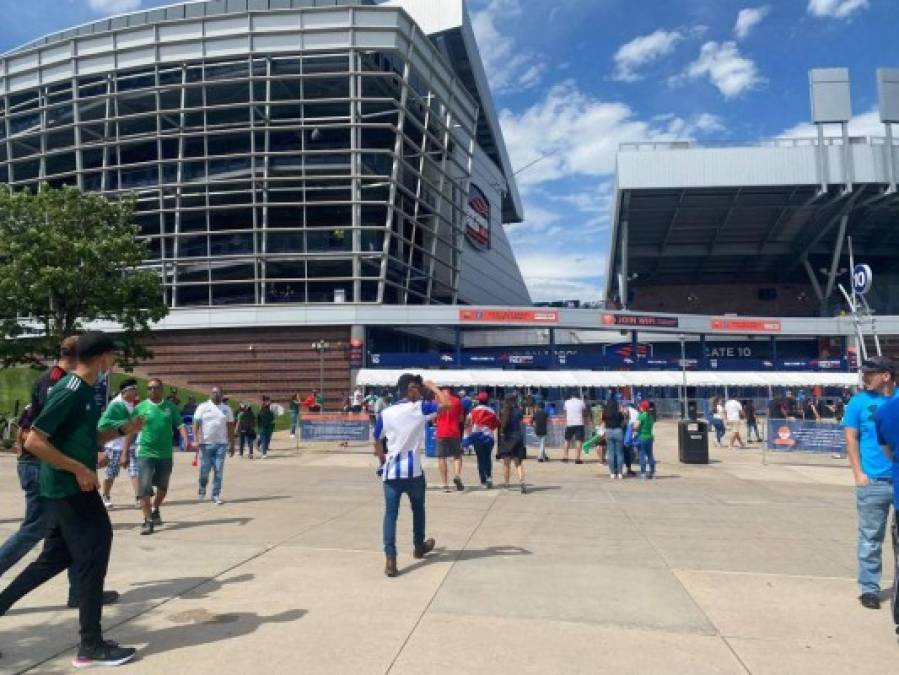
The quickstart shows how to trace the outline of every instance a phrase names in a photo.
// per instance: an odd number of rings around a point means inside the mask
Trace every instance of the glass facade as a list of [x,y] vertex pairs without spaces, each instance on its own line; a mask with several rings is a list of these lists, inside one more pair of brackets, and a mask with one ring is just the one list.
[[45,182],[52,186],[71,185],[112,196],[134,194],[138,202],[137,221],[151,251],[145,265],[161,273],[169,307],[246,304],[354,302],[404,304],[454,303],[458,295],[466,208],[475,144],[477,108],[472,99],[447,95],[453,78],[447,65],[430,63],[426,70],[417,66],[411,50],[349,48],[267,53],[247,49],[245,54],[170,62],[160,61],[96,74],[76,74],[61,81],[6,92],[0,99],[0,180],[19,190]]

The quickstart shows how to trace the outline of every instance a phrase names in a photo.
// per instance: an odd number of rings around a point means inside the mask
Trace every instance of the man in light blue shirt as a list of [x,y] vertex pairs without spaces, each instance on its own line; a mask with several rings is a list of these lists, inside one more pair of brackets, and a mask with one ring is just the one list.
[[861,593],[859,599],[864,608],[880,609],[882,561],[882,548],[893,498],[893,469],[879,442],[876,425],[878,410],[896,396],[896,366],[889,358],[877,356],[863,362],[862,367],[864,389],[855,395],[847,405],[842,424],[844,428],[847,444],[847,451],[855,482],[858,519],[858,581]]
[[897,627],[895,632],[899,635],[899,397],[895,397],[885,404],[877,411],[876,420],[878,439],[886,456],[892,463],[892,470],[894,509],[892,536],[895,566],[892,599],[893,619]]

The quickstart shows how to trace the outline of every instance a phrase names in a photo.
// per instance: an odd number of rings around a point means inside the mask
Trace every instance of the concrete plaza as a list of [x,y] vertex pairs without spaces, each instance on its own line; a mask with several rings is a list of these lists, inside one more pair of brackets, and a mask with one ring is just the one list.
[[[189,455],[178,455],[170,501],[161,511],[166,525],[152,537],[142,537],[126,479],[114,489],[114,545],[107,586],[122,592],[121,601],[104,612],[106,637],[140,648],[139,659],[122,671],[140,673],[304,673],[350,674],[475,673],[895,673],[899,651],[887,604],[878,612],[862,609],[856,600],[854,495],[845,461],[823,458],[804,464],[762,463],[759,451],[712,450],[713,463],[703,467],[677,464],[673,424],[658,424],[659,481],[611,481],[598,464],[526,463],[531,494],[477,488],[474,457],[465,459],[466,492],[446,494],[437,488],[436,466],[429,462],[428,532],[438,540],[436,553],[423,562],[411,559],[411,518],[405,501],[398,529],[401,576],[385,579],[381,546],[382,495],[368,448],[318,444],[295,451],[289,438],[279,437],[269,460],[230,459],[226,466],[224,506],[196,502],[196,474]],[[65,607],[66,581],[64,574],[25,598],[0,621],[0,672],[69,673],[77,639],[77,613]],[[0,537],[15,530],[23,509],[12,456],[1,457]],[[891,579],[892,554],[886,552],[884,588]],[[8,584],[19,565],[1,580]]]

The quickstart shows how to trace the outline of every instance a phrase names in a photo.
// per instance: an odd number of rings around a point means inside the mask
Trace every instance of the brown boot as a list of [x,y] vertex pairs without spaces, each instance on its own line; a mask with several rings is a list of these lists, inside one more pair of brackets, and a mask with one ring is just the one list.
[[386,576],[392,578],[398,576],[398,572],[397,563],[396,557],[389,556],[386,558],[385,573]]
[[430,553],[434,548],[436,543],[434,538],[428,538],[423,544],[415,546],[413,554],[414,558],[418,559],[422,559],[426,554]]

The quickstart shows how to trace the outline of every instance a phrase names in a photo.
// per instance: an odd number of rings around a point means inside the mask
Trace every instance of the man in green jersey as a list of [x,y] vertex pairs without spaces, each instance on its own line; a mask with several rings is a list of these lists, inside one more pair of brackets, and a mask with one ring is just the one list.
[[648,400],[642,400],[639,405],[640,410],[634,432],[637,436],[639,444],[638,444],[641,479],[653,479],[655,475],[656,463],[654,456],[654,433],[653,429],[655,420],[651,412],[651,407]]
[[98,447],[113,438],[140,432],[141,420],[133,420],[105,432],[97,431],[100,410],[94,395],[93,385],[101,374],[108,371],[115,362],[114,342],[103,332],[88,332],[81,336],[76,344],[77,367],[54,385],[25,442],[25,448],[42,462],[40,473],[40,494],[50,505],[50,527],[41,553],[0,595],[0,615],[5,614],[20,598],[71,566],[76,579],[80,629],[80,648],[73,664],[77,667],[121,665],[134,657],[135,649],[121,647],[103,639],[101,625],[103,588],[109,560],[113,534],[109,517],[98,492]]
[[[163,383],[157,377],[148,382],[148,398],[137,405],[134,410],[134,415],[140,418],[143,423],[137,448],[139,495],[144,518],[141,535],[152,535],[156,527],[163,524],[159,509],[166,496],[173,465],[173,431],[179,431],[185,448],[197,449],[189,440],[186,427],[176,406],[170,401],[163,398]],[[151,504],[151,498],[156,487],[155,498]],[[128,445],[131,439],[126,437],[124,444]]]
[[[106,444],[105,448],[108,462],[102,487],[102,498],[107,509],[112,509],[111,489],[120,469],[127,468],[136,499],[138,494],[138,471],[135,450],[131,444],[125,446],[122,438],[117,438]],[[104,411],[98,426],[98,430],[103,431],[116,428],[122,424],[128,422],[131,418],[137,396],[137,380],[133,378],[127,378],[120,383],[119,394],[107,407]]]

